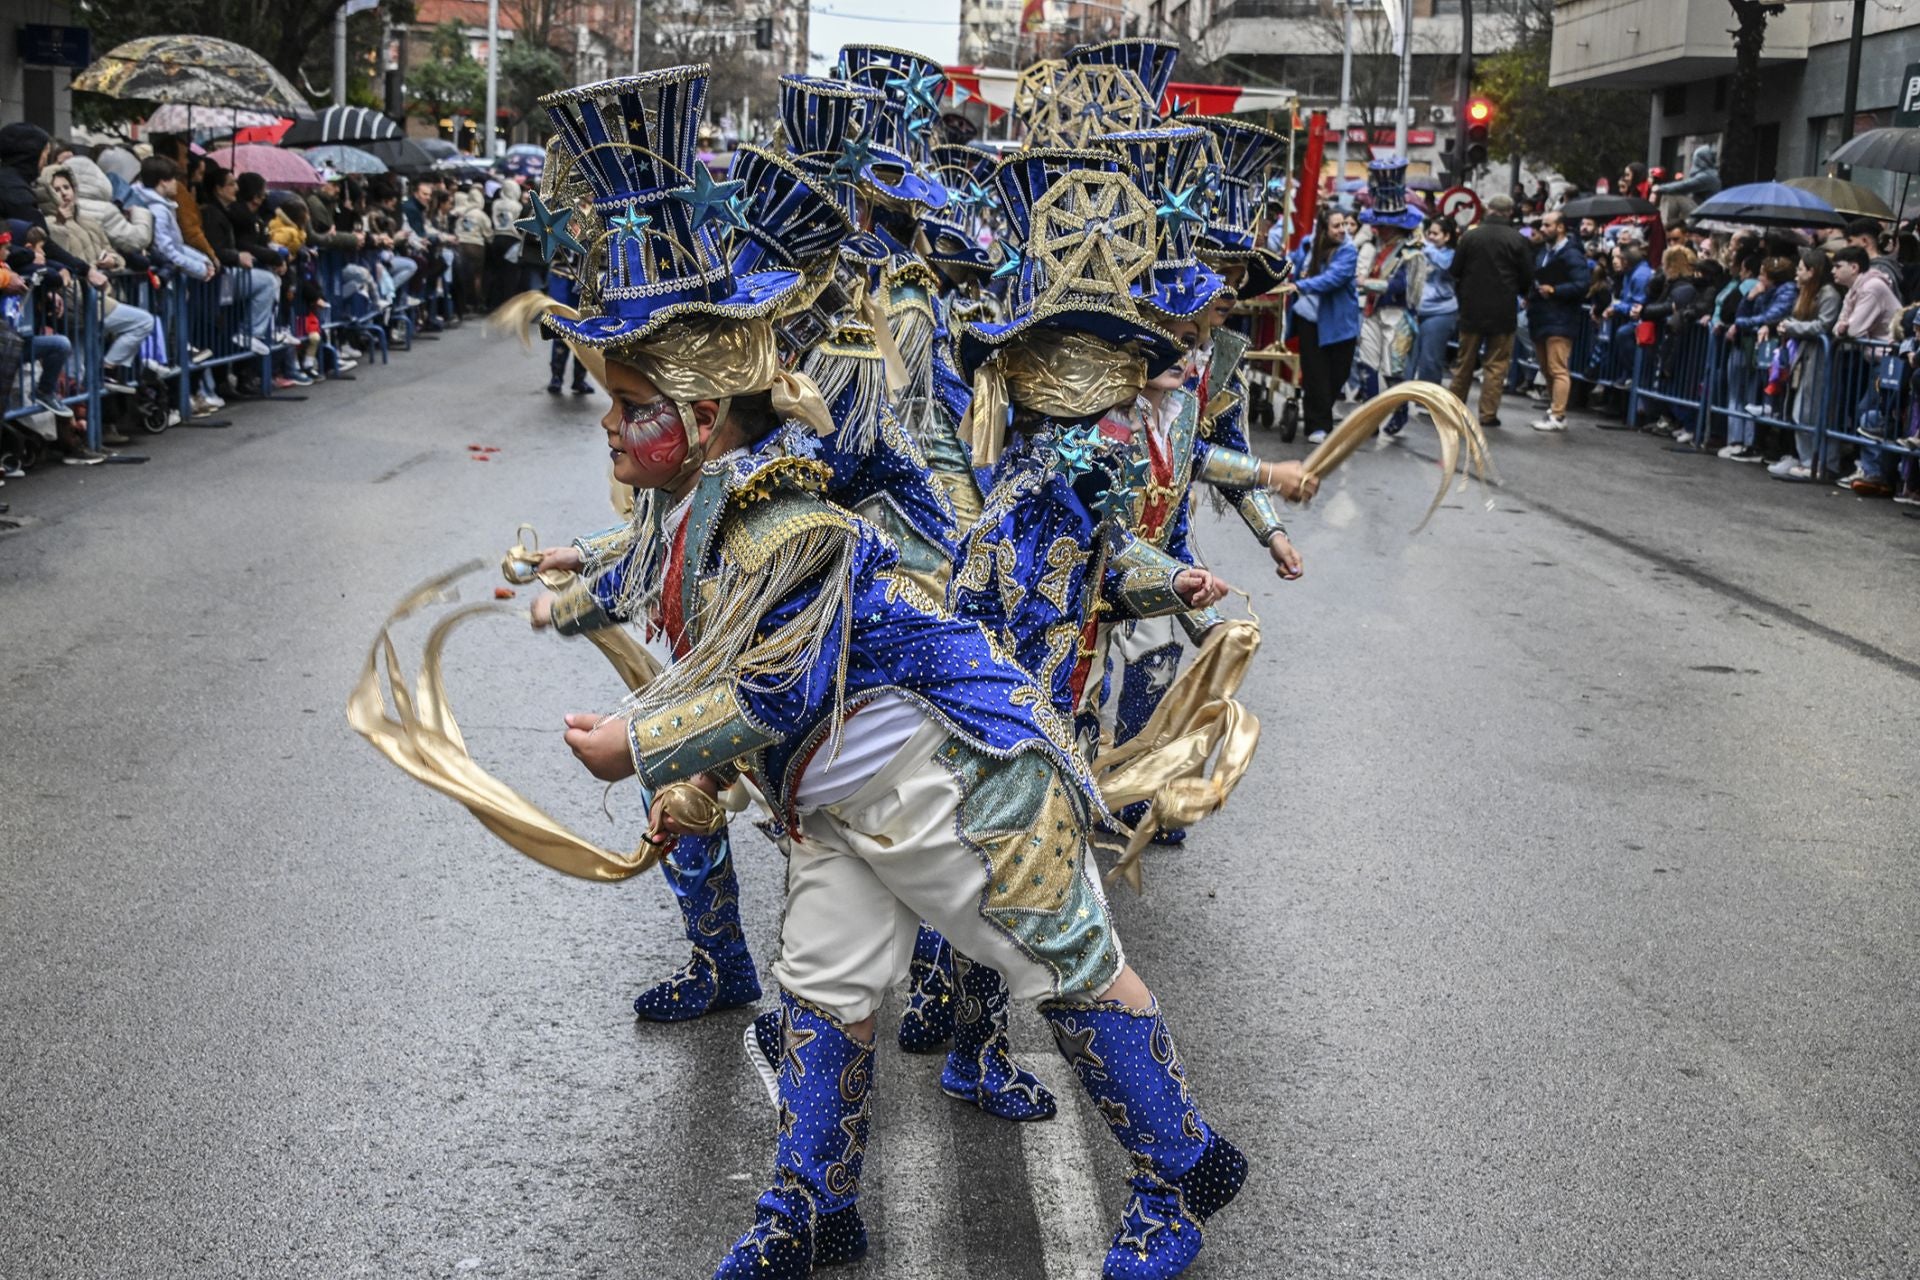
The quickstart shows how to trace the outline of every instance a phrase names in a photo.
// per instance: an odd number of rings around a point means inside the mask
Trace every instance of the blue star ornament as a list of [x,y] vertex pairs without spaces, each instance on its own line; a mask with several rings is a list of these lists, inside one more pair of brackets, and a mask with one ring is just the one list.
[[939,100],[939,88],[944,76],[917,66],[910,74],[892,76],[885,82],[888,92],[896,92],[909,108],[910,115],[923,114],[929,118],[938,114]]
[[831,169],[832,176],[849,181],[856,181],[873,161],[873,146],[864,135],[846,140]]
[[740,180],[716,181],[704,165],[696,163],[693,167],[689,184],[668,192],[688,207],[692,229],[696,229],[718,215],[728,219],[732,200],[744,190],[744,182]]
[[1161,201],[1155,211],[1157,217],[1168,226],[1169,230],[1177,233],[1181,225],[1205,225],[1206,219],[1203,213],[1196,207],[1202,198],[1202,188],[1197,184],[1192,184],[1177,192],[1163,185],[1161,189]]
[[1151,470],[1150,465],[1146,458],[1136,455],[1127,459],[1122,465],[1122,473],[1119,483],[1130,489],[1138,489],[1146,486],[1150,478]]
[[643,232],[652,224],[652,218],[648,215],[641,213],[637,204],[630,204],[624,215],[610,219],[608,225],[616,234],[616,243],[629,239],[639,242],[643,240]]
[[1103,520],[1124,521],[1132,512],[1134,491],[1121,480],[1117,479],[1095,497],[1093,504],[1094,510]]
[[517,229],[538,239],[543,259],[550,261],[559,250],[563,249],[585,257],[586,249],[570,231],[569,224],[574,212],[570,209],[552,210],[546,204],[536,189],[530,194],[531,214],[515,223]]
[[719,218],[731,229],[744,230],[748,228],[749,200],[742,194],[737,194],[728,198]]
[[1017,275],[1021,268],[1022,256],[1019,250],[1009,241],[1001,241],[999,244],[1003,254],[1001,262],[996,266],[991,275],[991,280],[998,280]]

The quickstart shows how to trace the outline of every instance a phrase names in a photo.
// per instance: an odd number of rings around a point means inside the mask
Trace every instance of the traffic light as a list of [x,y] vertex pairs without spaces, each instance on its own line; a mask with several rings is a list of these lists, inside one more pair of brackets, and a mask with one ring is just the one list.
[[1466,108],[1465,133],[1466,142],[1465,160],[1469,170],[1485,164],[1488,159],[1488,142],[1491,126],[1495,113],[1493,104],[1485,98],[1476,97],[1469,100]]
[[763,17],[756,20],[754,30],[754,42],[757,50],[770,50],[774,47],[773,32],[773,21],[771,17]]

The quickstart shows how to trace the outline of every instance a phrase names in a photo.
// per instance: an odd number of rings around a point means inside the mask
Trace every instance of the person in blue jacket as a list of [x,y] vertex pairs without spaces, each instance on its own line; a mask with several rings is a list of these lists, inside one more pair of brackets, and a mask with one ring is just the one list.
[[1556,209],[1541,216],[1541,247],[1535,251],[1532,288],[1526,304],[1528,326],[1549,390],[1549,412],[1532,425],[1539,431],[1565,431],[1566,413],[1571,389],[1569,362],[1573,340],[1579,329],[1582,311],[1591,281],[1592,268],[1579,242],[1569,234],[1564,216]]
[[[1728,404],[1744,407],[1758,400],[1766,368],[1760,357],[1767,352],[1764,345],[1755,345],[1758,333],[1776,326],[1791,314],[1798,292],[1795,281],[1796,265],[1791,258],[1771,257],[1761,263],[1760,285],[1741,301],[1735,319],[1723,329],[1724,338],[1734,344],[1728,358],[1727,375]],[[1755,441],[1755,425],[1751,416],[1737,411],[1728,413],[1728,443],[1717,456],[1740,462],[1760,462],[1765,460]]]
[[1614,255],[1616,291],[1608,312],[1611,358],[1609,372],[1613,387],[1623,390],[1630,385],[1640,308],[1646,301],[1653,270],[1647,260],[1644,244],[1623,234],[1617,243]]
[[1332,403],[1349,378],[1361,321],[1356,285],[1357,251],[1350,238],[1353,223],[1344,211],[1322,207],[1312,234],[1292,254],[1297,295],[1291,309],[1292,332],[1299,340],[1305,425],[1310,443],[1323,441],[1332,426]]

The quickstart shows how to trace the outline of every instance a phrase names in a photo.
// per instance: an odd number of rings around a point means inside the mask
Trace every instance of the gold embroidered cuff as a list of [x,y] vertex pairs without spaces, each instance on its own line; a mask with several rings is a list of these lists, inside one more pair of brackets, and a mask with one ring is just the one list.
[[778,736],[752,724],[743,713],[730,687],[711,687],[653,716],[629,721],[628,738],[637,774],[651,790],[701,773],[719,771],[724,779],[732,774],[722,767],[778,741]]
[[1216,626],[1227,621],[1214,605],[1203,609],[1193,610],[1177,615],[1175,620],[1192,644],[1197,648],[1202,644],[1206,635]]
[[630,525],[623,523],[574,540],[572,545],[582,553],[583,564],[579,572],[586,577],[592,577],[618,561],[631,543],[632,530]]
[[553,628],[563,636],[575,636],[613,625],[614,619],[602,608],[584,579],[577,578],[555,594],[551,616]]
[[1260,486],[1260,460],[1244,453],[1215,445],[1208,447],[1196,477],[1203,483],[1225,488],[1253,489]]
[[1129,615],[1142,618],[1183,612],[1188,607],[1173,587],[1175,576],[1189,566],[1129,533],[1112,533],[1107,566],[1111,579],[1110,594],[1121,609]]
[[1253,489],[1243,495],[1235,505],[1243,520],[1263,547],[1269,543],[1274,533],[1286,533],[1286,526],[1280,516],[1273,494],[1266,489]]

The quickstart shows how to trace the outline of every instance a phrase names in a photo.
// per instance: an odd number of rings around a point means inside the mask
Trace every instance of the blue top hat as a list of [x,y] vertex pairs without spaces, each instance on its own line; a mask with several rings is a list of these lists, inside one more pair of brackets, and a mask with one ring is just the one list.
[[1101,142],[1124,156],[1137,174],[1140,190],[1153,202],[1161,233],[1156,263],[1136,287],[1136,295],[1162,314],[1184,318],[1203,310],[1224,284],[1221,277],[1201,264],[1193,251],[1201,229],[1207,225],[1208,194],[1206,180],[1208,131],[1196,126],[1181,126],[1108,134]]
[[949,192],[949,205],[939,214],[929,213],[920,219],[930,247],[927,260],[941,266],[989,272],[995,264],[989,250],[981,244],[982,232],[994,224],[998,204],[990,185],[990,177],[999,160],[993,152],[969,145],[937,144],[932,149],[934,174]]
[[697,158],[697,131],[702,118],[709,71],[705,66],[683,66],[551,93],[540,101],[558,132],[561,173],[547,173],[551,191],[583,178],[590,192],[592,213],[586,235],[577,239],[566,230],[571,211],[546,211],[536,202],[535,217],[546,254],[570,241],[582,250],[584,294],[598,300],[598,313],[571,320],[549,315],[543,322],[562,337],[590,346],[609,346],[641,339],[677,317],[695,313],[737,320],[772,315],[801,282],[796,272],[780,270],[735,274],[720,247],[718,227],[737,225],[736,186],[716,182]]
[[994,171],[991,182],[1009,224],[1002,246],[1008,255],[994,273],[1009,280],[1004,299],[1009,321],[963,325],[959,337],[960,362],[969,375],[998,349],[1030,330],[1044,327],[1086,332],[1114,345],[1137,344],[1147,358],[1150,374],[1178,358],[1171,337],[1141,316],[1130,286],[1150,267],[1157,230],[1150,206],[1114,152],[1039,148],[1012,152]]
[[1274,131],[1231,118],[1194,116],[1182,122],[1208,129],[1220,148],[1222,169],[1213,188],[1214,200],[1208,227],[1199,235],[1199,252],[1221,258],[1243,258],[1253,252],[1256,226],[1265,204],[1268,171],[1282,159],[1286,140]]
[[849,44],[841,48],[836,74],[855,85],[880,91],[884,96],[865,138],[872,152],[864,176],[873,192],[883,198],[920,204],[932,209],[945,208],[949,193],[931,176],[931,129],[949,89],[941,66],[919,53],[871,44]]
[[1158,114],[1174,72],[1180,53],[1177,45],[1147,38],[1127,38],[1074,47],[1067,55],[1068,67],[1090,64],[1116,65],[1134,71],[1151,95],[1150,107]]
[[791,158],[808,174],[830,184],[832,196],[851,219],[856,214],[856,183],[865,178],[869,151],[862,145],[885,100],[881,92],[834,79],[789,74],[780,78],[780,108],[783,131]]
[[1420,214],[1409,209],[1406,198],[1405,174],[1409,164],[1405,157],[1390,154],[1370,161],[1367,179],[1371,195],[1371,207],[1362,211],[1359,218],[1366,223],[1412,229],[1419,227],[1423,220]]
[[819,183],[791,160],[752,146],[742,146],[733,156],[728,179],[742,184],[736,199],[739,216],[734,223],[731,262],[736,276],[765,269],[804,270],[837,248],[855,229],[842,207],[823,191],[831,184]]

